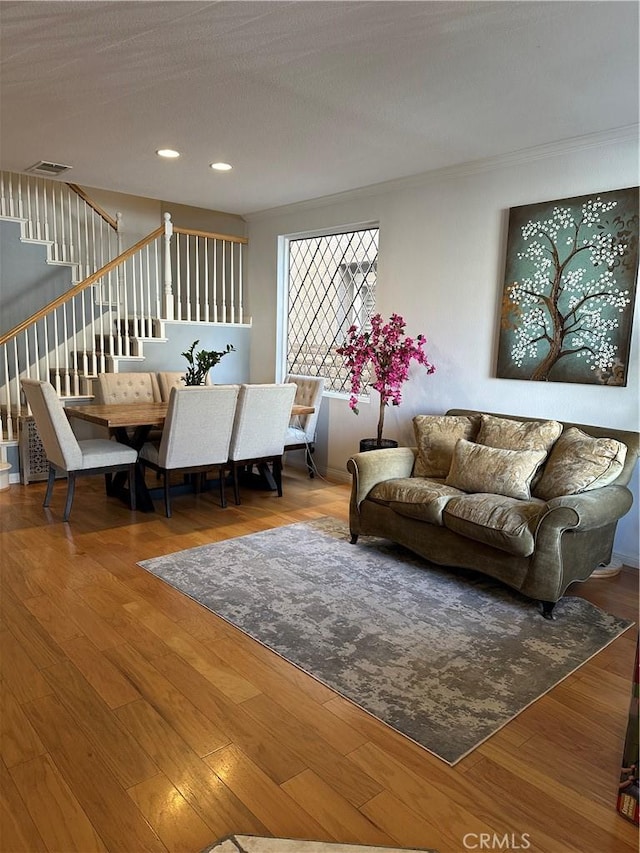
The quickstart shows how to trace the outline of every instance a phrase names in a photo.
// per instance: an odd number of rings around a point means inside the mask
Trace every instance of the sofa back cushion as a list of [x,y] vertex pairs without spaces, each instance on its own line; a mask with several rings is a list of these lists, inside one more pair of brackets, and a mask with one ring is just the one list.
[[448,475],[456,443],[460,438],[469,440],[473,439],[477,431],[480,417],[442,415],[444,416],[418,415],[413,418],[414,431],[418,453],[414,468],[413,475],[417,477],[444,478]]
[[[572,427],[576,427],[588,435],[597,438],[612,438],[625,444],[627,448],[626,458],[621,472],[615,481],[616,485],[626,486],[630,481],[634,473],[640,451],[640,433],[634,431],[565,421],[561,423],[565,432]],[[451,408],[445,414],[458,416],[463,415],[477,418],[482,414],[487,414],[507,420],[518,420],[524,422],[529,422],[533,420],[539,421],[539,418],[531,418],[524,416],[512,416],[506,413],[492,412],[483,412],[471,409]]]
[[455,448],[449,473],[445,481],[446,485],[468,492],[504,495],[512,498],[527,499],[531,497],[531,483],[539,467],[545,459],[547,454],[545,450],[509,450],[490,447],[459,439]]
[[534,489],[534,494],[544,500],[594,489],[611,484],[617,479],[623,468],[628,446],[616,439],[603,437],[595,438],[574,427],[568,427],[556,443],[545,466],[542,476]]
[[563,427],[561,423],[555,420],[537,421],[522,421],[502,418],[487,414],[482,414],[479,432],[476,441],[480,444],[492,447],[513,450],[544,450],[548,453],[555,442],[561,434]]

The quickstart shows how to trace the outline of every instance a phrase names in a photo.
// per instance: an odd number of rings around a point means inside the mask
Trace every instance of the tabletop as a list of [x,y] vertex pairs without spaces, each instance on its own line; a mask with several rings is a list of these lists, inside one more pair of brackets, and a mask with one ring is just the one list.
[[163,426],[167,411],[167,403],[120,403],[118,404],[94,404],[83,406],[67,406],[66,411],[68,416],[109,428],[147,426]]
[[[163,427],[167,411],[168,403],[129,403],[107,404],[94,404],[83,406],[67,406],[66,411],[68,416],[112,429],[124,427],[153,426]],[[291,412],[292,416],[299,416],[311,414],[316,410],[313,406],[305,406],[293,404]]]

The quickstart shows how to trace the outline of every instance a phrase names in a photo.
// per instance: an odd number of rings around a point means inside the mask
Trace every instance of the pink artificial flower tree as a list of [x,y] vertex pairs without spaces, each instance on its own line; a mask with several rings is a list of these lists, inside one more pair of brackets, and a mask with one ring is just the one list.
[[354,324],[347,330],[347,341],[335,351],[345,358],[345,365],[350,372],[351,390],[349,406],[358,415],[357,401],[362,389],[362,375],[369,364],[376,380],[369,384],[380,393],[380,405],[377,432],[377,444],[381,445],[386,405],[390,403],[395,406],[400,405],[402,399],[401,392],[403,383],[407,380],[411,360],[414,360],[425,366],[428,374],[432,374],[436,368],[430,364],[423,350],[427,339],[421,334],[415,339],[404,335],[406,323],[402,317],[394,312],[387,324],[383,324],[383,320],[380,314],[373,315],[371,319],[371,331],[360,332]]

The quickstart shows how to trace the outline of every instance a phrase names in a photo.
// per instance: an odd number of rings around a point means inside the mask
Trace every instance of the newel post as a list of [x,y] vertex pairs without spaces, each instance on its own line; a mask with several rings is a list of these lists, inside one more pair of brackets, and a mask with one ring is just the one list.
[[[123,251],[123,235],[124,231],[123,224],[123,214],[120,212],[116,212],[116,256],[119,257]],[[117,300],[124,301],[125,286],[124,265],[120,264],[117,269],[117,279],[118,293]],[[103,294],[105,289],[105,283],[102,286]]]
[[170,250],[170,244],[173,233],[173,227],[170,214],[166,211],[164,214],[164,312],[164,319],[169,320],[174,320],[174,300],[172,288],[171,253]]
[[123,225],[123,216],[122,212],[116,212],[116,225],[115,232],[116,230],[117,252],[118,257],[123,251],[123,234],[124,230]]

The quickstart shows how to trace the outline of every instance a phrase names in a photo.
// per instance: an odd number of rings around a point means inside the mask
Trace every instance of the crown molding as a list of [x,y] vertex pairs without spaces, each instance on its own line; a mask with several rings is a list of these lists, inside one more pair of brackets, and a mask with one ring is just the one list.
[[297,212],[318,208],[402,189],[417,187],[443,180],[477,174],[502,168],[527,164],[539,160],[579,151],[617,144],[639,141],[639,125],[635,124],[614,129],[561,140],[490,157],[444,167],[415,175],[395,179],[345,191],[250,213],[244,214],[244,219],[249,223]]

